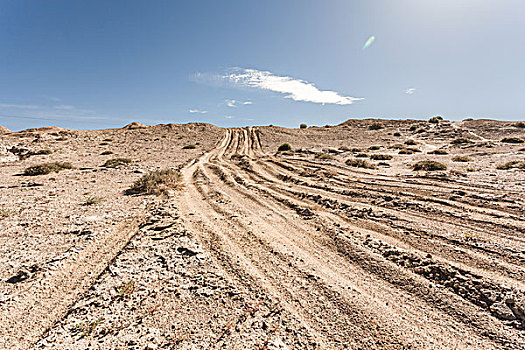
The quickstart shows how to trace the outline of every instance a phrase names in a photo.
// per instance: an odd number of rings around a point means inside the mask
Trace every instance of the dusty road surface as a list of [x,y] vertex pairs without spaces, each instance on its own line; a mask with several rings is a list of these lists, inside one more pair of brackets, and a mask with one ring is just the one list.
[[[138,230],[81,296],[40,336],[24,340],[36,348],[63,349],[361,349],[523,349],[525,345],[525,251],[524,190],[525,178],[518,162],[523,160],[523,146],[502,144],[499,125],[448,124],[445,138],[434,125],[431,133],[412,130],[410,141],[399,146],[392,131],[408,132],[410,125],[395,124],[364,137],[358,121],[333,128],[288,131],[280,128],[237,128],[224,130],[222,139],[212,148],[181,168],[183,188],[150,203]],[[438,160],[449,167],[430,171],[414,171],[410,166],[421,160]],[[302,145],[285,152],[275,152],[278,145],[285,141]],[[517,161],[504,170],[495,167],[507,160]],[[360,150],[340,146],[351,139]],[[477,162],[464,171],[463,162]],[[401,151],[415,145],[418,151]]]

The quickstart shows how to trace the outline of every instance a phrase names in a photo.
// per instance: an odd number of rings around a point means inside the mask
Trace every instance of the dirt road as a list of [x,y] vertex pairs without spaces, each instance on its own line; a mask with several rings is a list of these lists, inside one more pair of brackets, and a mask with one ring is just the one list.
[[516,214],[493,202],[486,206],[470,204],[468,198],[471,193],[496,194],[496,190],[452,183],[436,183],[431,178],[408,179],[390,178],[325,162],[264,154],[258,129],[253,128],[229,129],[221,145],[182,170],[187,190],[177,202],[187,225],[232,279],[259,293],[271,295],[311,336],[311,344],[324,349],[339,348],[523,348],[524,306],[525,223]]

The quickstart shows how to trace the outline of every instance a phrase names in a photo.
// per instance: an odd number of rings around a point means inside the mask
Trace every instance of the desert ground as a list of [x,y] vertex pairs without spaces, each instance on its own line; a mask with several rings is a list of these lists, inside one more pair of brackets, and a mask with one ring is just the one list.
[[[525,123],[487,120],[444,121],[349,120],[339,125],[291,129],[269,126],[226,129],[200,123],[147,126],[135,122],[121,129],[82,131],[51,127],[12,132],[0,126],[0,349],[525,349]],[[148,193],[129,190],[151,172],[170,169],[176,178]],[[64,165],[43,173],[32,167],[53,162]]]

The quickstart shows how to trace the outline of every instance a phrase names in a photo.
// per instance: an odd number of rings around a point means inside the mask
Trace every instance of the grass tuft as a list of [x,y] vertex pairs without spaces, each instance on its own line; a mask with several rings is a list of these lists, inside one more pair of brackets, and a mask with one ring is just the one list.
[[424,160],[426,161],[420,161],[416,163],[411,167],[415,171],[430,171],[445,170],[448,168],[445,164],[434,161]]
[[181,179],[181,175],[179,171],[174,169],[166,169],[164,170],[154,170],[144,175],[133,184],[131,188],[126,191],[127,194],[144,194],[149,195],[153,194],[158,195],[166,192],[170,189],[180,188],[182,186]]
[[110,168],[115,168],[122,165],[128,165],[132,163],[132,160],[128,158],[113,158],[108,160],[104,163],[103,167]]
[[376,169],[376,167],[372,164],[362,159],[348,159],[346,162],[347,165],[354,167],[369,169]]

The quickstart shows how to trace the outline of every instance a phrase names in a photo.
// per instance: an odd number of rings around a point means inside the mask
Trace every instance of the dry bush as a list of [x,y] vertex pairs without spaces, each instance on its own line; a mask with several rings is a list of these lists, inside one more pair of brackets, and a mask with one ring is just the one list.
[[23,175],[28,176],[32,176],[49,174],[53,172],[58,172],[62,170],[69,169],[73,169],[72,164],[67,162],[53,162],[49,163],[45,163],[38,165],[29,167],[24,170]]
[[364,153],[360,153],[356,155],[355,156],[355,157],[362,158],[367,158],[368,156],[368,154]]
[[501,170],[518,169],[525,169],[525,161],[509,161],[509,162],[497,166],[497,169]]
[[105,151],[100,154],[102,155],[109,155],[114,153],[111,151]]
[[415,171],[422,171],[420,170],[427,171],[447,170],[447,167],[445,164],[434,161],[426,160],[424,161],[420,161],[416,163],[411,168]]
[[446,155],[449,153],[445,150],[440,149],[436,149],[430,152],[427,153],[429,154],[442,155]]
[[196,147],[196,145],[192,144],[188,145],[185,146],[181,148],[183,149],[195,149]]
[[514,123],[513,126],[519,128],[525,128],[525,122],[516,122],[518,123]]
[[104,163],[103,167],[110,168],[115,168],[122,165],[127,165],[132,163],[132,160],[128,158],[113,158],[108,160]]
[[417,142],[413,140],[409,139],[408,139],[404,142],[406,146],[407,145],[417,145]]
[[392,155],[384,154],[372,154],[370,157],[370,159],[375,160],[390,160],[394,157]]
[[431,123],[436,123],[434,124],[440,123],[438,122],[443,120],[444,119],[440,116],[435,116],[429,119],[430,124]]
[[305,123],[301,124],[300,125],[300,129],[306,129],[307,128],[307,124],[303,124]]
[[335,158],[332,155],[323,153],[317,153],[315,156],[316,159],[323,160],[330,160]]
[[452,161],[457,162],[470,162],[471,160],[472,159],[467,156],[463,156],[457,155],[459,156],[454,156],[452,159]]
[[472,143],[472,141],[466,138],[458,138],[456,139],[451,141],[451,144],[455,145],[462,144]]
[[372,164],[362,159],[348,159],[345,163],[350,166],[355,167],[369,169],[375,169],[376,167]]
[[174,169],[165,169],[163,170],[154,170],[144,175],[133,184],[131,188],[126,191],[127,194],[145,194],[149,195],[154,194],[158,195],[166,192],[170,189],[174,189],[182,187],[181,179],[182,180],[180,172]]
[[370,150],[378,150],[383,146],[379,145],[372,145],[374,146],[370,146],[369,149]]
[[400,132],[396,132],[392,135],[396,137],[402,136],[401,135],[401,133]]
[[285,143],[281,145],[278,148],[278,152],[290,151],[293,148],[287,143]]
[[518,137],[506,137],[501,140],[501,142],[506,143],[511,143],[516,144],[523,143],[525,142],[522,138]]
[[375,122],[373,123],[369,126],[370,131],[371,130],[379,130],[384,128],[383,124],[382,124],[378,122]]

